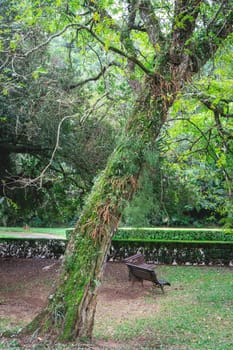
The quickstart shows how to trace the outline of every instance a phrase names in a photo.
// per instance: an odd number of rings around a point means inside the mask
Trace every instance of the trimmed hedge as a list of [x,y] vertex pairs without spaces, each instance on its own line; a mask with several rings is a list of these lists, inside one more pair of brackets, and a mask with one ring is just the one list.
[[[233,230],[226,232],[219,229],[204,229],[186,228],[182,229],[176,228],[118,228],[113,238],[108,258],[112,260],[122,260],[127,257],[134,254],[138,251],[143,252],[146,260],[156,263],[160,263],[173,264],[171,263],[183,264],[187,263],[194,264],[219,264],[228,265],[233,262]],[[71,232],[69,229],[67,238]]]
[[[221,264],[228,265],[233,262],[233,237],[232,233],[228,233],[218,230],[194,229],[165,229],[143,228],[139,229],[131,228],[119,228],[117,232],[113,238],[109,253],[108,259],[120,261],[129,256],[134,254],[138,251],[142,251],[147,261],[170,264],[174,263],[181,264],[189,263],[192,264]],[[44,239],[28,239],[2,238],[0,241],[0,257],[8,257],[12,256],[26,258],[33,258],[37,257],[44,258],[58,258],[64,254],[67,241],[63,240],[55,239],[48,240]],[[67,230],[67,240],[72,230]]]
[[233,260],[233,235],[232,231],[225,232],[219,229],[204,229],[186,228],[182,229],[176,228],[119,228],[113,238],[109,258],[115,260],[121,260],[129,256],[134,254],[138,251],[142,251],[146,260],[156,263],[165,263],[170,264],[174,263],[181,264],[187,263],[196,264],[218,264],[229,265]]
[[165,240],[171,241],[169,240],[182,241],[233,241],[233,231],[224,231],[220,229],[203,229],[187,228],[183,229],[175,228],[119,228],[115,234],[113,239],[133,239],[158,240]]

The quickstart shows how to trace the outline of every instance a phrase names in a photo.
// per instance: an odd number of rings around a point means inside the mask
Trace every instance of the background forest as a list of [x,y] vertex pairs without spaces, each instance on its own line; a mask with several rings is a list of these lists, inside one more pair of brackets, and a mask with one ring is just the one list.
[[[122,127],[131,113],[136,96],[137,83],[144,73],[137,67],[132,72],[126,68],[126,58],[114,56],[109,48],[110,43],[121,39],[110,36],[104,48],[88,33],[66,30],[61,36],[52,34],[73,15],[71,1],[64,6],[60,1],[54,2],[54,8],[42,1],[40,7],[35,0],[30,8],[22,1],[18,2],[1,0],[0,15],[1,51],[0,68],[0,225],[9,226],[22,225],[39,226],[74,225],[96,177],[104,167],[121,134]],[[126,208],[121,225],[146,226],[199,226],[232,225],[233,129],[233,70],[232,49],[232,35],[220,48],[214,59],[206,64],[190,88],[185,88],[170,111],[169,117],[154,146],[155,152],[151,151],[146,154],[147,163],[140,181],[140,186],[133,200]],[[149,69],[155,64],[156,59],[143,31],[134,33],[137,54]],[[121,16],[119,7],[112,5],[112,18]],[[92,20],[102,30],[100,18],[94,13]],[[52,12],[53,20],[49,20]]]

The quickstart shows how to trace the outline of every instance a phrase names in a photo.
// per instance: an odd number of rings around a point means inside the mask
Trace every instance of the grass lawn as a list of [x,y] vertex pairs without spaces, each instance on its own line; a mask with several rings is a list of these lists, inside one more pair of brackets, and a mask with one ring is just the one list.
[[0,238],[12,238],[17,237],[17,233],[23,233],[26,235],[28,234],[33,235],[33,233],[38,233],[56,235],[60,235],[65,237],[67,228],[42,228],[38,227],[34,228],[30,228],[26,230],[22,227],[0,227]]
[[[160,278],[165,278],[171,282],[171,287],[167,288],[165,294],[158,292],[143,296],[149,309],[153,303],[157,305],[156,311],[150,313],[145,317],[139,310],[137,317],[129,321],[122,319],[120,323],[113,324],[113,328],[109,326],[111,321],[108,319],[108,315],[103,315],[100,321],[95,323],[94,332],[94,340],[101,342],[105,341],[106,346],[100,349],[139,350],[232,350],[233,348],[232,326],[233,316],[233,269],[225,267],[175,266],[157,266],[157,272]],[[83,347],[76,345],[67,345],[57,344],[52,346],[40,344],[32,349],[49,349],[58,350],[81,349],[93,349],[87,345]],[[17,339],[7,341],[4,345],[0,343],[0,349],[8,349],[17,350],[21,349],[18,344]],[[6,326],[6,320],[0,318],[0,332],[4,330]],[[131,300],[130,304],[133,309],[136,300]]]
[[[99,338],[112,339],[123,342],[126,344],[136,339],[140,345],[140,339],[144,339],[144,346],[137,349],[183,350],[233,350],[233,335],[232,331],[233,313],[233,272],[232,268],[216,267],[196,267],[192,266],[188,267],[161,266],[157,268],[158,276],[164,276],[172,284],[171,288],[167,288],[167,292],[163,295],[150,296],[147,300],[149,309],[152,303],[158,303],[158,312],[146,318],[140,317],[130,322],[123,322],[108,334],[108,320],[102,324],[95,324],[95,337]],[[132,349],[127,345],[121,349]]]

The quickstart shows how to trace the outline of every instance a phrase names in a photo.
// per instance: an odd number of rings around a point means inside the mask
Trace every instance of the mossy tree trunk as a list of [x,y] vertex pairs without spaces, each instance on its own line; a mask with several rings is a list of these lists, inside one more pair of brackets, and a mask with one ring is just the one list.
[[98,286],[101,280],[104,265],[111,240],[120,220],[123,210],[132,197],[136,189],[139,176],[143,165],[145,149],[152,146],[157,135],[158,135],[172,99],[167,100],[164,89],[171,90],[171,84],[166,82],[160,76],[155,76],[145,81],[143,93],[136,103],[134,112],[126,127],[119,144],[110,158],[106,168],[96,181],[94,187],[66,250],[61,274],[54,295],[50,295],[48,307],[32,321],[26,330],[39,329],[45,333],[49,331],[55,335],[59,335],[60,340],[67,341],[79,337],[91,338],[93,326]]
[[[166,40],[159,28],[159,22],[146,14],[148,10],[151,15],[152,8],[147,1],[138,1],[142,5],[136,9],[142,11],[145,18],[145,26],[148,26],[148,35],[153,43],[158,42],[156,53],[157,56],[154,73],[147,75],[142,84],[141,93],[135,103],[135,107],[122,135],[121,140],[109,160],[105,169],[97,179],[78,223],[68,245],[59,279],[54,294],[50,296],[48,305],[33,321],[25,330],[33,332],[37,329],[42,333],[50,334],[63,341],[84,337],[91,338],[93,328],[98,286],[101,280],[104,265],[113,234],[117,227],[126,204],[130,201],[137,187],[138,181],[143,166],[145,150],[152,146],[166,120],[168,111],[179,91],[204,64],[217,48],[222,39],[226,37],[232,30],[232,11],[226,14],[226,9],[231,7],[232,1],[226,1],[222,7],[207,24],[206,33],[211,29],[214,40],[214,45],[210,42],[212,38],[203,35],[203,30],[198,38],[199,22],[196,29],[196,20],[203,2],[199,0],[176,0],[175,5],[173,26]],[[221,20],[222,26],[218,27]],[[156,30],[159,35],[155,36]]]

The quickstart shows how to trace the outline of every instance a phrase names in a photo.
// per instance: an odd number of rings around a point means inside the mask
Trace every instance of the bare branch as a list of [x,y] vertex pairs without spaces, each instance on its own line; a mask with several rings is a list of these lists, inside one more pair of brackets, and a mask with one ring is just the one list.
[[[63,117],[60,121],[57,128],[56,139],[55,145],[52,151],[51,156],[47,164],[41,172],[40,175],[34,178],[23,177],[21,176],[16,177],[10,174],[9,173],[8,181],[4,181],[4,187],[9,187],[12,189],[21,188],[25,188],[31,186],[37,186],[42,189],[43,182],[45,175],[48,170],[52,165],[55,158],[56,152],[58,151],[59,147],[61,128],[63,124],[66,120],[76,118],[79,114],[77,113],[72,115]],[[107,92],[105,94],[99,97],[88,110],[84,113],[80,119],[80,124],[83,124],[94,111],[102,107],[104,103],[99,103],[107,96]],[[18,152],[22,151],[22,148],[18,148]],[[35,152],[38,151],[38,148],[35,148]],[[27,149],[23,149],[25,151]],[[11,185],[15,185],[14,187]],[[9,144],[8,147],[9,150]],[[38,185],[39,182],[39,187]]]
[[40,189],[42,187],[43,179],[44,176],[47,171],[50,167],[54,160],[55,156],[56,153],[59,146],[59,142],[60,138],[61,127],[65,120],[69,119],[74,118],[74,115],[70,116],[67,116],[63,117],[59,123],[57,130],[56,142],[52,154],[48,163],[42,171],[39,176],[33,179],[29,180],[28,186],[39,181],[40,185]]
[[73,89],[82,86],[91,81],[97,81],[100,77],[104,75],[107,69],[112,66],[118,66],[120,65],[115,62],[111,62],[106,66],[104,66],[100,72],[95,76],[85,79],[84,80],[77,83],[73,83],[68,86],[68,89]]
[[82,118],[80,120],[80,124],[84,123],[87,119],[96,109],[101,107],[103,105],[101,104],[100,106],[98,105],[100,101],[106,97],[107,95],[107,93],[104,93],[103,95],[98,98],[87,112],[86,114],[83,114]]
[[31,49],[32,50],[27,51],[24,55],[24,57],[26,57],[33,53],[33,52],[37,51],[46,46],[55,38],[60,36],[64,33],[70,28],[74,28],[79,27],[81,29],[80,25],[75,23],[71,23],[71,24],[66,25],[62,30],[50,36],[47,40]]
[[5,65],[6,67],[10,59],[9,56],[5,59],[5,60],[0,67],[0,72],[4,67],[5,69]]

